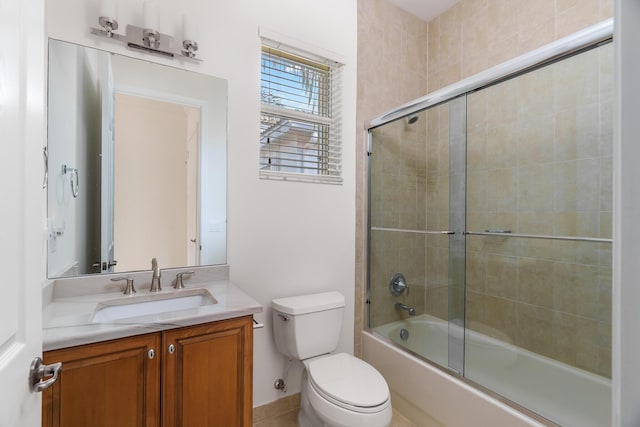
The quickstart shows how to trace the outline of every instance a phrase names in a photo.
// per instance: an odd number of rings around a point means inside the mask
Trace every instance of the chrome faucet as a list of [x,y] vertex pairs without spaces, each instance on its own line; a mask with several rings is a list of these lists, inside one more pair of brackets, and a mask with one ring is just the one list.
[[402,303],[398,302],[396,302],[395,305],[396,310],[400,310],[405,311],[411,316],[413,316],[416,314],[414,308]]
[[160,278],[161,280],[161,271],[158,265],[156,258],[154,258],[156,257],[152,258],[152,279],[151,283],[150,292],[158,292],[162,290],[161,283]]

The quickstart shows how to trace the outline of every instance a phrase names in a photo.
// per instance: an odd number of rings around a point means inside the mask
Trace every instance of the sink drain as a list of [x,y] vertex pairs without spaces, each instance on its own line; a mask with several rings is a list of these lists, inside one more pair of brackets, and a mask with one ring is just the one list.
[[402,341],[406,341],[409,337],[409,332],[407,329],[403,328],[400,331],[400,337]]

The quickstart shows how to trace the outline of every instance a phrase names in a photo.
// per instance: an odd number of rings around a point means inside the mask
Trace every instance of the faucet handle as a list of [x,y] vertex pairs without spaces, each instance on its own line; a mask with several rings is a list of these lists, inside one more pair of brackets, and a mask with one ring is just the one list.
[[183,276],[186,275],[190,275],[195,274],[195,271],[186,271],[177,274],[175,284],[172,286],[176,289],[181,289],[185,288],[183,281]]
[[409,286],[406,281],[405,276],[401,273],[395,273],[392,277],[389,283],[389,289],[390,293],[394,296],[399,296],[406,290],[408,297],[409,295]]
[[136,291],[133,284],[133,278],[132,278],[128,276],[126,277],[113,278],[110,280],[115,282],[119,281],[123,281],[126,280],[126,286],[124,291],[123,292],[124,295],[129,295],[134,294],[137,292]]

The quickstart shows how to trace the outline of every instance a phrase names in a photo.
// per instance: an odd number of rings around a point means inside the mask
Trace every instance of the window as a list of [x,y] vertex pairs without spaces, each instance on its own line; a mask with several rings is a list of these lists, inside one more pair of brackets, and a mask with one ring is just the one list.
[[260,167],[260,177],[332,183],[342,183],[341,172],[340,91],[340,64],[332,61],[281,47],[279,44],[263,40],[261,64]]

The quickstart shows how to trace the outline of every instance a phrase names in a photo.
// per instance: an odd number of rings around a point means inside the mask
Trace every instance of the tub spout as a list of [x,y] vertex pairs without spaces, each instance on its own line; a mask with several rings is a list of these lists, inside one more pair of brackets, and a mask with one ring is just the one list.
[[395,305],[396,310],[400,310],[405,311],[411,316],[413,316],[416,314],[414,308],[402,303],[398,302],[396,302]]

